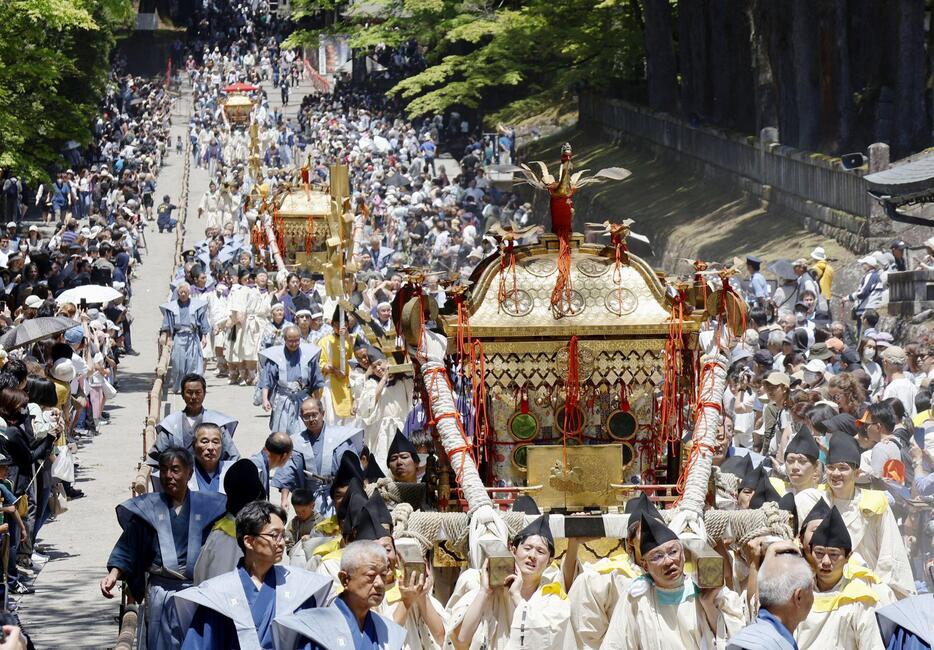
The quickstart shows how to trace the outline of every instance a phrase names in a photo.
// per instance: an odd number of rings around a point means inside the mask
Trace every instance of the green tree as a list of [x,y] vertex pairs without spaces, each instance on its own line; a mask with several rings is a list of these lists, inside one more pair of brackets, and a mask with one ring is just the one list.
[[[547,0],[478,2],[450,0],[377,0],[366,3],[368,11],[355,14],[352,8],[343,19],[325,28],[297,30],[287,41],[287,46],[317,45],[317,36],[323,32],[350,34],[350,45],[358,51],[369,51],[381,43],[391,47],[414,40],[426,51],[427,69],[400,82],[389,92],[405,100],[410,117],[439,113],[455,105],[479,109],[486,114],[516,103],[533,103],[541,97],[557,98],[578,87],[607,88],[623,79],[642,78],[643,45],[641,13],[637,0],[564,0],[560,3]],[[320,0],[297,0],[294,19],[303,19],[334,8],[333,2],[326,5]]]
[[86,145],[91,139],[91,120],[96,113],[106,85],[110,56],[118,30],[128,27],[133,16],[131,0],[4,0],[0,5],[0,168],[11,168],[23,179],[34,182],[46,179],[48,168],[62,164],[62,146],[70,139]]

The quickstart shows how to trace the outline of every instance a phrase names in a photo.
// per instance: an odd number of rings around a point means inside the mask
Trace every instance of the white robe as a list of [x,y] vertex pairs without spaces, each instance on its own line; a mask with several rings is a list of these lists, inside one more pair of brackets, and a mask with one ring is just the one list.
[[[421,615],[418,604],[414,609],[410,610],[405,620],[406,640],[402,650],[440,650],[441,646],[433,638]],[[387,591],[383,601],[376,611],[380,614],[394,621],[397,608],[401,606],[401,593],[397,585]],[[429,593],[428,598],[442,619],[444,614],[444,607]]]
[[[469,646],[470,650],[562,650],[576,647],[573,632],[569,624],[570,608],[567,597],[556,583],[542,584],[529,600],[516,607],[505,588],[496,589],[488,600],[488,604]],[[478,594],[481,587],[479,570],[469,568],[459,576],[445,613],[446,634],[451,637],[455,628],[462,622],[464,616]]]
[[627,554],[621,553],[590,564],[585,564],[580,574],[576,577],[568,594],[570,607],[570,621],[577,643],[577,647],[583,650],[597,650],[603,642],[611,619],[621,595],[626,593],[633,578],[640,574],[639,570],[630,563]]
[[649,579],[643,578],[633,582],[627,594],[621,596],[602,647],[606,649],[645,650],[713,650],[742,629],[746,623],[745,609],[740,597],[726,587],[722,588],[716,599],[717,606],[721,613],[718,622],[716,639],[710,630],[701,604],[699,594],[676,605],[663,605],[659,603],[655,585]]
[[412,379],[399,377],[392,385],[386,384],[378,401],[376,399],[377,380],[372,378],[365,380],[357,407],[357,425],[364,428],[364,442],[385,476],[391,476],[387,461],[388,450],[397,430],[402,431],[411,408],[414,388]]
[[829,494],[820,490],[806,490],[795,497],[799,515],[803,519],[820,497],[838,508],[850,534],[854,553],[881,581],[893,589],[900,598],[915,593],[914,582],[906,548],[896,521],[883,491],[856,489],[852,500],[829,499]]
[[[799,624],[794,634],[800,650],[823,650],[833,648],[844,648],[848,650],[881,650],[885,649],[876,620],[875,609],[879,601],[871,586],[859,579],[851,580],[844,576],[829,592],[815,592],[815,602],[806,620]],[[836,595],[840,597],[838,602],[834,603]]]
[[238,317],[236,328],[235,338],[228,343],[227,350],[227,359],[234,363],[256,361],[259,348],[259,342],[265,325],[260,315],[263,311],[264,305],[269,299],[267,294],[261,294],[257,288],[238,285],[231,290],[228,306],[231,312],[236,312]]
[[223,226],[222,219],[222,198],[219,191],[212,192],[208,191],[203,195],[198,208],[202,210],[202,214],[206,219],[206,228],[220,228]]

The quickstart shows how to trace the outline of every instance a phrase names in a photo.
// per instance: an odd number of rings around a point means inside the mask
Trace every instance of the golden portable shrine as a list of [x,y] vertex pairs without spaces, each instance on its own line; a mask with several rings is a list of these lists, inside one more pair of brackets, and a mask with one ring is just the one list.
[[273,197],[271,206],[273,227],[279,249],[286,264],[292,268],[302,268],[324,275],[327,295],[340,298],[344,292],[341,282],[344,274],[355,272],[351,252],[354,219],[350,209],[348,168],[343,165],[333,165],[330,169],[330,180],[326,190],[310,183],[310,162],[299,170],[295,184],[284,184],[279,192]]
[[249,84],[241,83],[237,83],[225,87],[224,90],[227,96],[223,101],[223,110],[229,124],[235,127],[244,128],[250,123],[250,115],[255,104],[254,100],[250,97],[250,93],[257,91],[257,87]]
[[[522,167],[529,183],[550,193],[553,231],[528,244],[519,243],[535,234],[517,227],[493,229],[500,243],[499,253],[480,262],[468,281],[454,284],[439,316],[433,301],[416,288],[396,317],[411,346],[420,339],[419,328],[436,319],[448,338],[448,351],[454,358],[451,383],[460,407],[461,425],[489,493],[510,495],[498,501],[503,505],[518,492],[530,493],[540,508],[554,510],[614,510],[630,496],[635,484],[652,490],[660,500],[674,500],[687,456],[681,445],[701,381],[697,349],[701,322],[724,311],[731,330],[740,330],[745,307],[729,286],[729,272],[718,272],[720,283],[711,285],[703,265],[697,264],[695,277],[668,281],[628,249],[628,238],[645,239],[630,232],[631,221],[587,225],[609,239],[606,243],[586,243],[584,235],[572,232],[573,196],[578,188],[601,179],[622,180],[629,173],[615,167],[585,179],[571,172],[570,146],[564,145],[560,177],[552,177],[540,162],[540,175]],[[443,477],[440,488],[455,482],[452,477]],[[438,494],[440,505],[449,502],[445,494]]]

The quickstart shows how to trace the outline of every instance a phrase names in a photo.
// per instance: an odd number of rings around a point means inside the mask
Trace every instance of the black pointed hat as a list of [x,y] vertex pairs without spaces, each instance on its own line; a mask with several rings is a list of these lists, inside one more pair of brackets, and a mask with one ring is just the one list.
[[800,524],[799,531],[803,531],[810,522],[815,520],[819,521],[824,519],[830,513],[830,505],[821,497],[814,505]]
[[796,503],[794,498],[795,494],[790,491],[781,497],[778,503],[780,509],[785,511],[790,514],[789,524],[795,534],[798,534],[798,519]]
[[344,451],[341,457],[339,466],[329,489],[330,496],[333,500],[335,490],[341,487],[347,486],[354,477],[363,481],[364,473],[357,455],[354,451],[349,449]]
[[816,442],[812,433],[808,427],[803,427],[791,440],[786,446],[785,450],[785,454],[794,453],[803,455],[815,461],[820,457],[820,449]]
[[353,516],[356,512],[367,500],[367,496],[361,479],[353,476],[347,485],[347,490],[342,502],[336,506],[336,515],[339,520],[343,521],[347,520],[352,522]]
[[840,432],[832,434],[828,449],[826,461],[827,465],[844,462],[856,467],[860,466],[861,451],[855,439],[850,436]]
[[226,471],[223,483],[227,501],[227,511],[234,516],[247,504],[256,500],[262,500],[266,498],[264,486],[260,479],[257,466],[249,459],[243,458],[232,464]]
[[521,540],[534,535],[542,536],[549,544],[553,552],[554,548],[554,538],[549,525],[549,514],[542,514],[531,523],[517,533],[514,539],[514,544],[518,544]]
[[357,513],[353,521],[353,540],[377,540],[392,535],[392,519],[391,514],[379,492],[375,490],[364,506]]
[[760,479],[765,473],[764,469],[761,466],[757,467],[750,467],[750,470],[740,479],[739,490],[747,489],[751,490],[755,490],[759,484]]
[[833,506],[813,534],[810,543],[811,547],[816,546],[838,548],[842,549],[848,553],[852,550],[852,542],[851,537],[844,521],[837,508]]
[[629,514],[628,527],[630,534],[635,524],[639,522],[643,514],[647,516],[658,520],[663,521],[660,513],[644,491],[640,491],[638,496],[632,498],[627,501],[624,508],[624,514]]
[[743,455],[735,455],[728,458],[720,465],[720,472],[734,475],[741,480],[747,473],[753,469],[751,458],[747,453]]
[[778,503],[781,501],[781,497],[772,484],[767,474],[764,470],[759,472],[760,476],[759,480],[756,485],[754,493],[750,500],[749,509],[760,509],[765,502],[771,502]]
[[639,548],[641,555],[645,556],[648,552],[669,541],[678,540],[677,535],[661,521],[642,513],[641,518],[640,537]]
[[367,483],[374,483],[385,476],[378,463],[371,456],[364,474],[364,478]]
[[539,515],[541,512],[534,500],[529,495],[519,495],[512,504],[512,510],[515,512],[522,512],[528,515]]
[[395,435],[388,450],[387,457],[387,462],[394,454],[407,452],[411,455],[416,464],[419,462],[419,457],[416,448],[407,437],[405,437],[401,431],[397,430]]

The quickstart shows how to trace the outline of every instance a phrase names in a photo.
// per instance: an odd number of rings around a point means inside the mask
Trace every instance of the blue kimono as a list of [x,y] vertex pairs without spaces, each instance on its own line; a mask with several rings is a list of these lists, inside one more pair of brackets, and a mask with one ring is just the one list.
[[270,472],[268,456],[262,451],[261,451],[249,458],[257,468],[260,481],[264,487],[264,493],[267,499],[269,498],[270,490]]
[[224,483],[224,479],[228,470],[235,460],[221,460],[212,474],[209,474],[196,463],[188,484],[190,491],[210,491],[225,494]]
[[368,614],[362,631],[357,623],[355,617],[341,598],[337,598],[330,607],[311,609],[291,615],[277,617],[273,624],[276,646],[280,650],[336,650],[340,648],[359,650],[401,650],[406,640],[406,630],[391,620],[371,610]]
[[269,390],[269,397],[272,407],[270,417],[270,431],[284,431],[292,435],[298,434],[305,428],[300,416],[300,404],[313,393],[325,386],[319,363],[320,349],[306,344],[301,344],[295,352],[288,352],[284,345],[277,345],[260,351],[259,356],[264,360],[258,386]]
[[191,298],[184,306],[177,300],[160,305],[163,316],[163,322],[160,332],[167,332],[174,338],[171,353],[171,365],[174,377],[173,388],[176,393],[180,392],[182,379],[186,374],[193,373],[203,375],[205,366],[200,340],[212,331],[207,318],[207,303],[197,298]]
[[270,650],[275,648],[272,623],[277,616],[290,614],[307,609],[322,606],[332,588],[332,581],[325,576],[294,567],[277,565],[266,574],[262,587],[257,589],[246,570],[241,566],[233,571],[213,578],[176,594],[174,601],[182,628],[187,630],[184,637],[183,650],[226,650],[230,649],[251,650]]
[[213,525],[226,512],[226,499],[218,494],[209,492],[189,493],[181,509],[176,513],[168,496],[161,493],[150,493],[129,500],[117,506],[116,513],[123,532],[115,545],[107,563],[108,570],[118,568],[138,603],[145,596],[147,635],[147,647],[151,649],[177,647],[183,638],[174,607],[166,606],[175,592],[190,586],[195,564],[203,544]]
[[221,460],[237,460],[240,455],[232,439],[238,425],[238,421],[222,413],[202,408],[201,414],[190,423],[184,410],[172,412],[156,425],[157,437],[148,454],[147,463],[154,468],[158,468],[158,457],[166,449],[172,446],[177,446],[191,450],[193,448],[194,432],[198,425],[204,423],[216,424],[222,431],[222,445]]
[[341,458],[345,450],[352,450],[359,455],[363,445],[363,430],[358,427],[324,425],[319,435],[315,439],[307,429],[298,435],[292,436],[293,450],[289,462],[278,470],[272,480],[272,485],[279,489],[293,490],[300,488],[308,489],[315,494],[315,510],[324,517],[334,514],[334,507],[329,494],[331,482],[339,467]]

